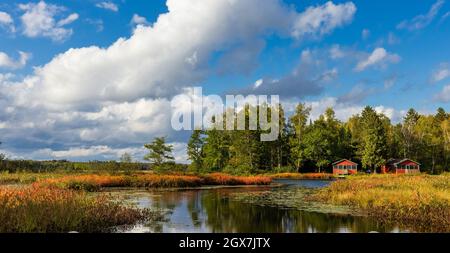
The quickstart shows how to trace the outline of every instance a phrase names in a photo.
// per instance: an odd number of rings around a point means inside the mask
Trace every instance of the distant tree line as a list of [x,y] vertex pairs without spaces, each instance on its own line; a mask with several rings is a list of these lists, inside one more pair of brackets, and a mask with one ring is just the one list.
[[[207,130],[194,130],[188,143],[187,154],[191,161],[190,170],[199,172],[220,171],[235,173],[252,173],[268,171],[297,171],[302,172],[331,170],[331,163],[340,159],[350,159],[359,163],[364,170],[376,171],[390,158],[409,158],[422,164],[422,171],[436,174],[445,171],[449,171],[450,145],[450,114],[440,107],[434,115],[422,115],[413,109],[408,111],[402,122],[393,125],[387,116],[381,113],[377,113],[372,107],[368,106],[360,113],[351,117],[345,122],[338,120],[333,109],[329,108],[315,121],[310,120],[311,108],[304,104],[300,103],[291,117],[287,120],[281,104],[276,108],[263,108],[269,110],[278,110],[280,122],[280,129],[278,141],[264,142],[260,141],[261,130],[246,130],[226,131],[213,129]],[[245,114],[248,121],[249,105],[240,112]],[[257,110],[262,110],[258,105]]]
[[44,172],[67,171],[114,171],[122,171],[145,170],[151,169],[151,165],[147,163],[134,163],[111,161],[100,161],[78,162],[73,162],[65,160],[40,161],[30,160],[16,160],[6,159],[1,161],[0,162],[0,171],[17,172]]

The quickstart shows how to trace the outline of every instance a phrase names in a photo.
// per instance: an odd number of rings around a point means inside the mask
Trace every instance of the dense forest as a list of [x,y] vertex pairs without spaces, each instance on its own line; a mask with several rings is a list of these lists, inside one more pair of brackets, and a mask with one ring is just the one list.
[[[401,123],[393,124],[387,116],[377,112],[368,105],[360,114],[352,116],[346,123],[337,120],[333,109],[329,108],[315,121],[310,120],[311,109],[304,104],[298,104],[292,116],[286,119],[284,111],[281,105],[274,109],[279,111],[280,128],[278,141],[264,142],[260,141],[261,130],[249,130],[227,131],[217,130],[213,128],[208,130],[194,130],[188,144],[187,152],[191,162],[190,169],[197,172],[220,171],[235,173],[254,173],[270,171],[282,172],[289,171],[309,172],[314,171],[320,172],[331,171],[331,163],[337,160],[345,158],[359,163],[365,171],[377,171],[389,158],[409,158],[422,164],[422,171],[434,174],[449,171],[450,141],[450,114],[440,107],[434,115],[422,115],[412,108],[408,111]],[[248,122],[250,110],[248,105],[241,113],[245,113]]]

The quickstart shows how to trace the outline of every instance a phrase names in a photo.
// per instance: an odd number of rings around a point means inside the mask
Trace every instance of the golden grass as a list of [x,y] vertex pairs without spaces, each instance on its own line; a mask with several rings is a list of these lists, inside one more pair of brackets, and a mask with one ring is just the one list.
[[194,187],[210,185],[266,185],[271,183],[271,179],[269,177],[257,176],[249,176],[245,177],[239,176],[232,176],[227,174],[217,173],[202,175],[175,175],[153,174],[116,175],[101,174],[97,175],[93,174],[87,175],[68,175],[60,177],[43,179],[36,182],[35,185],[46,186],[55,186],[61,188],[90,191],[97,191],[102,188],[113,187],[135,187],[158,188],[173,188]]
[[28,232],[37,233],[78,231],[79,232],[105,232],[115,226],[122,225],[130,225],[140,221],[148,220],[152,215],[156,217],[156,213],[131,207],[122,206],[105,195],[93,196],[89,196],[85,193],[77,191],[55,188],[32,186],[25,187],[0,187],[0,233],[8,232],[19,233]]
[[302,179],[321,180],[327,180],[333,178],[334,178],[333,174],[327,173],[278,173],[276,174],[269,174],[268,176],[274,179]]
[[427,231],[450,232],[450,174],[436,176],[426,175],[380,175],[350,176],[345,180],[341,180],[334,182],[328,187],[320,190],[313,198],[314,199],[334,204],[347,205],[361,209],[385,222],[394,222],[413,227],[419,231]]

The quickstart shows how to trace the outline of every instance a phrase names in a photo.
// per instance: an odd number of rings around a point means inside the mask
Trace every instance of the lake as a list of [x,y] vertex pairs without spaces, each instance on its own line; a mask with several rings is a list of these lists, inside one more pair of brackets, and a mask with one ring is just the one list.
[[300,233],[351,233],[355,232],[362,233],[373,232],[407,232],[395,227],[386,226],[369,217],[356,215],[344,209],[319,206],[314,206],[302,200],[301,194],[329,185],[330,181],[310,180],[275,180],[277,186],[227,187],[217,187],[194,189],[172,190],[119,190],[111,193],[123,201],[134,204],[142,208],[147,208],[164,210],[165,214],[164,221],[148,224],[141,224],[118,231],[132,233],[153,232],[172,233],[222,232],[226,233],[241,232],[245,233],[262,232],[287,233],[291,232]]

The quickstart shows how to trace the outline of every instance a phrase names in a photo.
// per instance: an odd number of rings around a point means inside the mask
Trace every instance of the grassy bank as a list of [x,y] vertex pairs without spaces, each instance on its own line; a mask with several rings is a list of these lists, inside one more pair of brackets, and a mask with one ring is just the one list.
[[212,173],[214,174],[200,175],[175,175],[153,174],[114,175],[103,174],[75,175],[69,175],[58,177],[44,179],[36,181],[35,185],[46,186],[52,186],[60,188],[69,189],[91,191],[97,191],[102,188],[115,187],[134,187],[157,188],[173,188],[194,187],[210,185],[266,185],[271,183],[271,179],[269,177],[259,176],[235,176],[219,173]]
[[273,179],[287,179],[304,180],[302,179],[309,180],[328,180],[334,178],[333,174],[327,173],[279,173],[275,174],[269,174],[268,176]]
[[332,204],[342,205],[346,205],[364,210],[368,215],[376,217],[382,222],[391,223],[399,223],[412,228],[418,231],[450,232],[450,173],[438,176],[422,175],[381,175],[359,176],[352,176],[347,179],[334,182],[328,187],[322,189],[312,197],[312,199]]
[[71,231],[86,232],[108,232],[112,227],[120,225],[131,225],[137,222],[151,219],[155,219],[159,217],[158,213],[120,205],[105,195],[97,196],[89,196],[85,193],[76,191],[55,188],[32,186],[25,187],[0,187],[0,233],[9,232],[29,232],[33,233],[38,232],[67,232]]

